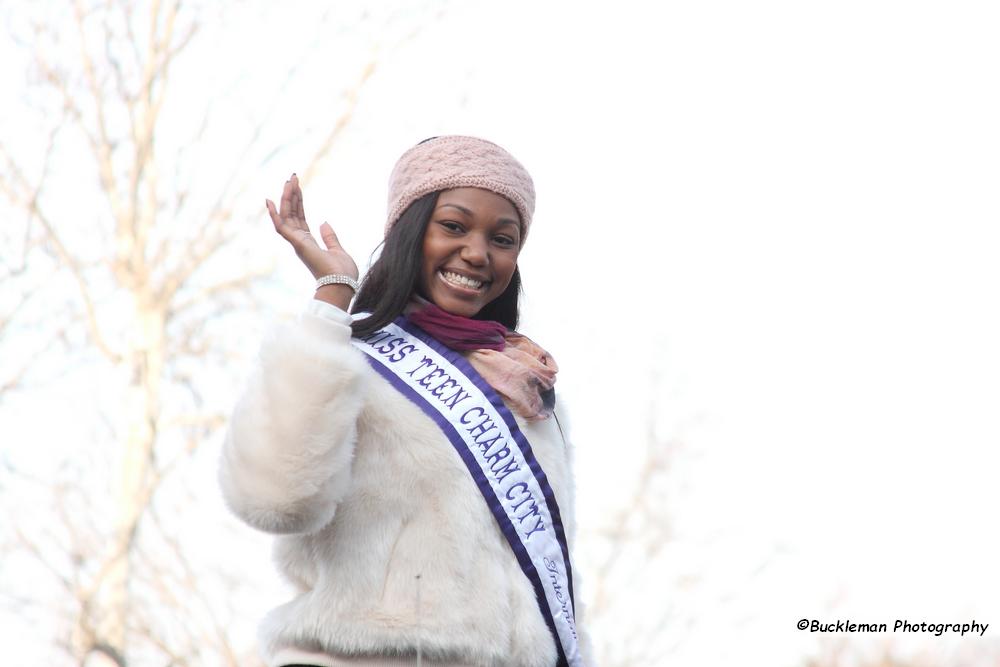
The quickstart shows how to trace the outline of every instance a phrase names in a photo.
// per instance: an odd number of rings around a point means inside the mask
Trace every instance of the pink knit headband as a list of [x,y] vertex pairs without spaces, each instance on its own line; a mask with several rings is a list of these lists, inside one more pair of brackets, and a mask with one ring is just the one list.
[[535,205],[535,194],[532,179],[524,167],[504,149],[494,143],[474,137],[450,135],[437,137],[421,142],[404,153],[395,166],[390,177],[388,201],[388,216],[385,230],[387,234],[404,210],[417,199],[431,192],[461,187],[476,187],[490,190],[507,198],[517,208],[522,224],[522,246],[527,235]]

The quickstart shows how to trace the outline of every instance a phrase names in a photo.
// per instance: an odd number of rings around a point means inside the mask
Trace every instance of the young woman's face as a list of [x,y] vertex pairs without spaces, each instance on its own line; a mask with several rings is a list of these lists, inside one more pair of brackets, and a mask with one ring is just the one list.
[[466,187],[441,191],[423,239],[423,261],[418,286],[422,295],[449,313],[471,317],[505,291],[516,268],[520,242],[519,216],[514,206],[503,196],[481,188]]

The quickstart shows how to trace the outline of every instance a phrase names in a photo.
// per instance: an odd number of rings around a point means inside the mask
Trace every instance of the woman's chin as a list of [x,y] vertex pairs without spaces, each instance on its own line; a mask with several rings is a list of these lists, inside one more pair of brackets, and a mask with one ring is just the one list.
[[432,295],[431,301],[440,308],[450,314],[470,318],[477,314],[482,308],[477,304],[450,298],[436,298]]
[[439,278],[438,284],[433,286],[428,295],[430,301],[443,310],[451,314],[464,317],[472,317],[480,311],[485,304],[486,294],[484,289],[475,291],[467,288],[458,287],[447,284],[444,280]]

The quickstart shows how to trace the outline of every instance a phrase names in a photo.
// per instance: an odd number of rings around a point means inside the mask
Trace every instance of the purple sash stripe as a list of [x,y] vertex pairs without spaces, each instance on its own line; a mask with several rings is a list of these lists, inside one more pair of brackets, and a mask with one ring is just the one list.
[[[367,360],[376,371],[434,421],[446,436],[467,467],[523,571],[534,589],[540,611],[553,636],[558,654],[558,667],[569,666],[539,573],[489,481],[480,471],[478,462],[455,427],[447,419],[395,373],[375,358],[366,354]],[[544,497],[565,565],[568,591],[575,615],[575,601],[571,566],[565,534],[557,502],[543,470],[535,457],[528,441],[499,395],[460,354],[439,342],[402,315],[393,323],[444,357],[473,382],[504,421],[512,437],[520,449],[525,463],[529,468]]]
[[[433,349],[455,366],[476,385],[504,420],[512,436],[517,443],[545,498],[566,567],[568,591],[575,615],[576,606],[573,588],[573,579],[567,541],[558,505],[553,491],[542,468],[535,458],[529,442],[520,429],[514,417],[499,395],[461,354],[444,345],[409,320],[404,316],[399,316],[394,323]],[[463,442],[462,450],[466,449]],[[498,503],[497,508],[502,511]]]
[[[559,655],[559,667],[568,666],[563,650],[539,575],[517,534],[488,481],[485,477],[474,472],[473,479],[512,549],[522,569],[533,586],[540,611],[553,636]],[[469,470],[478,472],[478,464],[452,425],[393,372],[371,356],[365,355],[370,365],[402,394],[415,404],[441,428]]]

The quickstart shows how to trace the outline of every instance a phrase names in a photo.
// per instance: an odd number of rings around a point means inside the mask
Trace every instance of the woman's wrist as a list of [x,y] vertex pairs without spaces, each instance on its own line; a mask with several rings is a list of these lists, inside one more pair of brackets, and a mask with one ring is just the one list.
[[343,284],[331,284],[318,287],[313,298],[334,305],[342,310],[347,311],[354,294],[353,290],[350,286]]
[[350,286],[355,293],[361,288],[356,278],[347,274],[337,273],[328,273],[316,277],[316,281],[315,285],[317,289],[325,285],[336,284],[344,284]]

